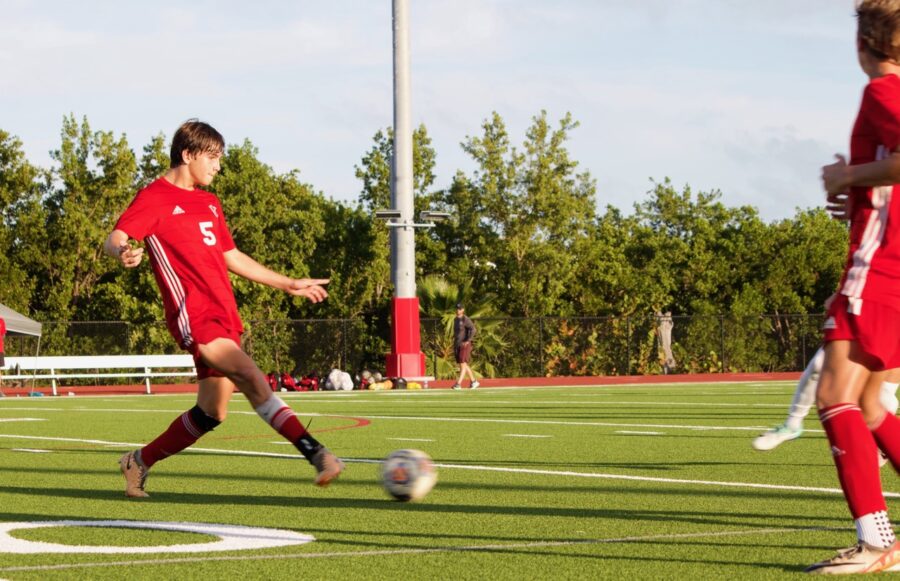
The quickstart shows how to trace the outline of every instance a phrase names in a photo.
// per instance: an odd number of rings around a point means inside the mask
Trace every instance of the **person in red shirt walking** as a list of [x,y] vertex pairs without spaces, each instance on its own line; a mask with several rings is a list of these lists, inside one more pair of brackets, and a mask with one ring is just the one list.
[[228,272],[317,303],[327,298],[326,279],[294,279],[266,268],[236,247],[217,196],[198,188],[209,185],[220,170],[220,159],[224,151],[224,138],[208,124],[192,119],[181,125],[172,139],[169,171],[138,193],[105,241],[104,250],[127,268],[135,268],[142,262],[144,249],[131,243],[131,239],[144,242],[163,302],[167,327],[179,346],[194,355],[199,386],[196,405],[176,419],[163,433],[147,445],[120,458],[120,467],[126,481],[126,496],[144,498],[147,473],[156,462],[182,451],[226,419],[228,403],[235,386],[244,394],[259,416],[281,435],[290,441],[317,470],[315,484],[325,487],[343,471],[343,463],[306,430],[289,407],[271,391],[264,375],[241,346],[242,326]]
[[851,136],[849,165],[840,155],[837,162],[823,168],[823,180],[830,205],[839,205],[846,199],[850,222],[849,253],[838,292],[829,304],[824,329],[825,357],[816,396],[819,416],[828,438],[841,486],[856,526],[857,544],[807,568],[807,572],[830,574],[875,572],[890,569],[900,563],[900,551],[887,512],[878,470],[878,448],[886,454],[896,470],[900,470],[900,419],[886,411],[878,398],[887,370],[900,365],[900,188],[894,185],[900,183],[900,42],[900,0],[862,0],[857,3],[857,54],[862,69],[869,79]]

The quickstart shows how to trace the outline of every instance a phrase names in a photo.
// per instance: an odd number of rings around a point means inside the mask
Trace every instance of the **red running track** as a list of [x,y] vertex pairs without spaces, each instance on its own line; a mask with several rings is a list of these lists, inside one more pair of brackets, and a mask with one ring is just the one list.
[[[786,381],[797,380],[800,376],[800,372],[781,372],[773,373],[680,374],[633,376],[583,376],[508,378],[481,379],[480,387],[543,387],[566,386],[601,386],[663,384],[734,382],[757,381]],[[147,393],[143,384],[134,385],[100,386],[66,386],[58,387],[57,391],[60,396],[77,395],[134,395]],[[196,393],[197,384],[153,384],[152,388],[153,394]],[[7,387],[0,384],[0,389],[7,397],[28,396],[32,391],[46,395],[52,395],[51,387],[38,387],[33,390],[27,387]],[[429,383],[429,389],[446,389],[452,386],[453,380],[440,380]]]

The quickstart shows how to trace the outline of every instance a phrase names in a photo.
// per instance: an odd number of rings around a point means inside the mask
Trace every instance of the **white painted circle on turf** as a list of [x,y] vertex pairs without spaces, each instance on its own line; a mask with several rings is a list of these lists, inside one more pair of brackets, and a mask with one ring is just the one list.
[[[49,553],[153,554],[164,553],[210,552],[260,549],[299,545],[316,540],[313,536],[286,530],[232,525],[180,522],[128,521],[121,520],[91,521],[66,520],[62,521],[27,522],[12,522],[0,523],[0,553],[32,554]],[[94,527],[109,527],[187,532],[219,536],[218,542],[154,546],[102,546],[66,545],[17,539],[8,534],[14,530],[69,526]]]

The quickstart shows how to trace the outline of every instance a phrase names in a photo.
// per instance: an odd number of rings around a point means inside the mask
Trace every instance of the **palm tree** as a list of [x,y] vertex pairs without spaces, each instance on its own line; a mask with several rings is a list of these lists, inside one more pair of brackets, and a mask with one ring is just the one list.
[[495,368],[490,362],[506,345],[498,331],[502,323],[493,306],[493,295],[477,295],[471,291],[471,279],[460,287],[437,275],[430,275],[418,280],[417,287],[420,310],[425,317],[439,321],[431,333],[427,333],[425,341],[428,357],[434,359],[427,369],[434,369],[436,378],[455,378],[459,370],[454,357],[453,324],[455,313],[455,304],[462,303],[466,306],[467,315],[475,321],[477,330],[475,340],[476,355],[470,365],[477,377],[495,376]]

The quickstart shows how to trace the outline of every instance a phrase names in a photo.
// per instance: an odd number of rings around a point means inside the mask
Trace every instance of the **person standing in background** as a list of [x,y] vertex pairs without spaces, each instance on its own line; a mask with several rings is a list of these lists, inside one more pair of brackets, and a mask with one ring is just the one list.
[[469,376],[471,389],[476,389],[480,385],[469,365],[472,349],[472,341],[476,332],[475,326],[471,319],[465,315],[464,305],[461,303],[456,304],[456,316],[453,327],[455,359],[460,366],[460,373],[457,382],[451,387],[456,390],[461,389],[461,384],[466,374]]

